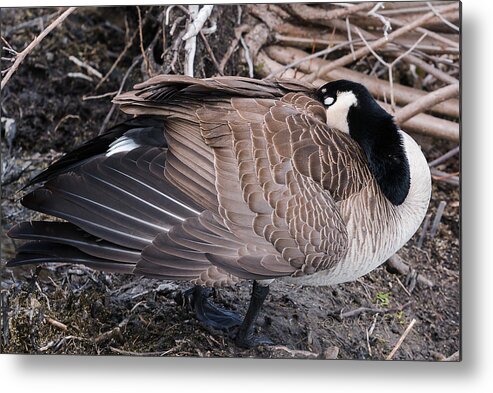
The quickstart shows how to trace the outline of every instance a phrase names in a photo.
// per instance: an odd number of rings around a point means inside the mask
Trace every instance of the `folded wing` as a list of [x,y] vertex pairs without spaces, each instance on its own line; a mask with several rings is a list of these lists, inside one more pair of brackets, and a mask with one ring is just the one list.
[[[228,77],[200,80],[184,77],[159,76],[137,86],[137,90],[118,96],[116,100],[126,112],[137,115],[133,122],[111,130],[63,158],[32,181],[45,183],[22,199],[22,203],[29,208],[63,219],[68,222],[23,223],[10,231],[10,236],[29,240],[10,265],[66,260],[106,270],[128,272],[166,279],[183,279],[210,286],[231,284],[240,279],[268,279],[291,275],[305,275],[334,266],[346,253],[348,245],[347,232],[337,204],[363,188],[368,180],[364,158],[356,144],[344,134],[326,128],[324,107],[313,98],[311,87],[295,81],[253,81],[249,79]],[[147,123],[137,119],[154,119]]]

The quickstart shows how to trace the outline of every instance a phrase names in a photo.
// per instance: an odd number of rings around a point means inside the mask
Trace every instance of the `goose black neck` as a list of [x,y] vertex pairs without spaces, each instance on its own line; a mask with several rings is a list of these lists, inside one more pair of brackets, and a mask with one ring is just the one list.
[[359,101],[357,106],[351,107],[348,114],[348,124],[351,137],[356,140],[363,150],[367,158],[369,167],[385,197],[394,205],[399,205],[403,203],[408,194],[410,186],[410,173],[409,164],[403,144],[402,136],[394,122],[393,117],[380,107],[375,100],[371,99],[364,102]]

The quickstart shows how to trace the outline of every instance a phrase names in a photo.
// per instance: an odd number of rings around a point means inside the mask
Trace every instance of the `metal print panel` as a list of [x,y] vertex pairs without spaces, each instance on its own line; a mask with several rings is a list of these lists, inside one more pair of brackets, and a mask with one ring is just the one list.
[[460,2],[395,2],[40,8],[3,8],[2,101],[2,353],[200,357],[460,361],[460,159]]

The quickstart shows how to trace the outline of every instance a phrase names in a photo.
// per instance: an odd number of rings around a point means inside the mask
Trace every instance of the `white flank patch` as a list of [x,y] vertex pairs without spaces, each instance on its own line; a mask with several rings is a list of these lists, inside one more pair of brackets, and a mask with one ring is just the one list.
[[107,157],[111,156],[117,153],[123,152],[127,152],[139,147],[140,145],[136,144],[133,140],[125,136],[122,136],[110,144],[109,148],[106,154]]

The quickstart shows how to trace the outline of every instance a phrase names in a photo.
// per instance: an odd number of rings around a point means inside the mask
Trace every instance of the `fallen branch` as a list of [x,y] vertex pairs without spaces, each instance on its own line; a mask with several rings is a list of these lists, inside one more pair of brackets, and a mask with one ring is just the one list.
[[[445,37],[441,34],[436,33],[430,30],[426,29],[422,27],[418,27],[417,26],[416,31],[422,34],[427,33],[429,37],[434,39],[444,44],[452,47],[459,48],[459,44],[456,42],[449,39]],[[393,18],[389,18],[389,21],[393,24],[400,27],[404,26],[407,22],[404,22],[399,19]]]
[[437,68],[423,60],[411,54],[409,54],[405,56],[404,55],[403,60],[407,62],[415,65],[430,75],[434,76],[437,79],[443,82],[450,84],[459,83],[459,80]]
[[433,221],[432,227],[430,231],[430,239],[434,238],[438,230],[444,210],[447,203],[446,201],[441,201],[437,209],[435,217]]
[[395,120],[398,124],[402,124],[419,113],[426,111],[431,107],[450,98],[456,97],[459,93],[459,83],[447,86],[427,94],[427,95],[418,100],[413,102],[401,109],[395,113]]
[[195,5],[189,5],[189,11],[193,20],[189,24],[186,32],[182,39],[185,41],[185,55],[184,74],[193,77],[194,71],[194,62],[196,47],[196,37],[212,12],[214,5],[204,5],[199,11],[199,6]]
[[[269,30],[267,26],[263,23],[259,23],[254,27],[245,35],[244,40],[246,44],[249,49],[250,55],[254,63],[257,59],[257,56],[260,50],[269,39]],[[241,40],[241,34],[239,38]]]
[[[420,113],[400,125],[403,129],[414,133],[441,139],[445,139],[454,142],[459,142],[460,138],[460,128],[458,123],[446,120],[422,113]],[[385,109],[390,112],[391,110],[390,105],[384,103],[379,101],[379,104]]]
[[438,170],[436,168],[432,168],[431,170],[432,178],[435,180],[442,181],[449,184],[456,186],[460,186],[460,181],[459,177],[455,174],[449,174],[449,173]]
[[362,3],[357,5],[353,5],[346,8],[342,8],[330,10],[325,10],[320,8],[316,8],[303,4],[291,4],[290,7],[296,14],[298,16],[307,21],[318,23],[324,23],[329,20],[346,18],[348,16],[357,12],[369,10],[373,8],[375,4],[372,2],[367,3]]
[[16,55],[16,59],[14,63],[3,78],[0,85],[0,92],[4,88],[7,83],[19,66],[30,52],[55,28],[63,22],[71,13],[75,11],[77,7],[70,7],[64,12],[55,20],[38,36],[21,52]]
[[452,157],[459,153],[460,149],[460,147],[458,146],[454,148],[436,159],[432,161],[428,164],[430,168],[438,165]]
[[[303,46],[308,49],[312,50],[314,46],[323,46],[324,48],[330,45],[336,45],[345,40],[345,37],[335,34],[329,38],[329,35],[321,30],[316,34],[312,34],[311,38],[287,36],[276,34],[274,38],[285,46],[288,45]],[[448,84],[458,83],[457,79],[453,77],[414,55],[408,54],[402,58],[407,62],[414,64],[419,67],[424,71],[432,75],[436,78]],[[348,36],[356,32],[356,27],[338,20],[332,20],[333,27],[346,32]],[[366,39],[376,40],[374,34],[360,28],[359,29]],[[417,32],[429,34],[433,36],[441,37],[441,35],[432,32],[426,29],[416,28]],[[440,47],[436,49],[424,47],[418,44],[417,49],[428,52],[431,50],[436,52]],[[446,39],[447,44],[458,50],[458,43]],[[394,44],[390,44],[389,48],[392,52],[401,50]],[[406,46],[400,39],[396,43],[401,46]],[[396,25],[400,26],[404,26],[405,24],[399,21]],[[396,24],[396,20],[392,20],[392,23]],[[388,51],[384,48],[383,50]],[[354,53],[352,52],[354,58]]]
[[294,67],[304,62],[329,54],[346,46],[351,45],[354,41],[347,41],[337,45],[317,52],[307,56],[303,57],[292,62],[284,66],[277,70],[272,72],[266,77],[263,79],[269,79],[278,74],[280,74],[286,70]]
[[[403,275],[408,275],[411,268],[396,254],[388,259],[386,263],[388,267],[392,270],[396,271]],[[434,283],[422,275],[418,273],[417,279],[418,283],[429,287],[433,287]]]
[[[298,26],[285,21],[281,16],[284,12],[280,7],[273,4],[250,4],[245,7],[249,13],[261,20],[270,30],[275,31],[282,34],[312,39],[316,37],[319,37],[321,32],[319,28],[307,26]],[[331,21],[337,22],[339,20],[335,19]]]
[[417,243],[416,246],[419,249],[421,249],[424,241],[425,240],[428,229],[430,223],[431,217],[430,215],[426,215],[426,216],[423,223],[421,233]]

